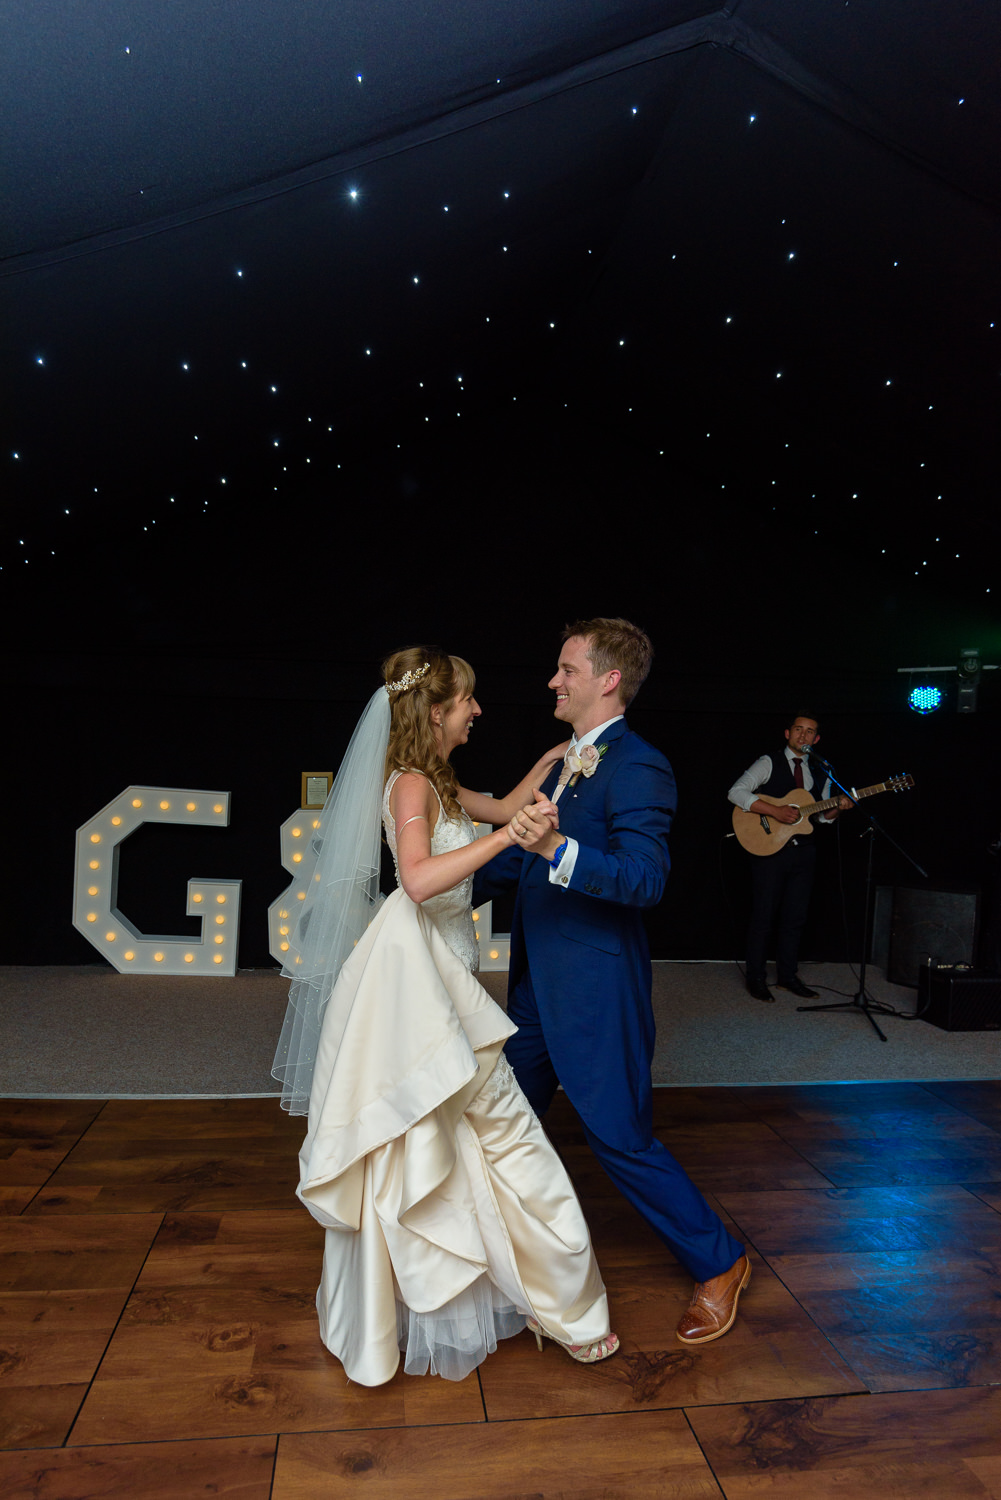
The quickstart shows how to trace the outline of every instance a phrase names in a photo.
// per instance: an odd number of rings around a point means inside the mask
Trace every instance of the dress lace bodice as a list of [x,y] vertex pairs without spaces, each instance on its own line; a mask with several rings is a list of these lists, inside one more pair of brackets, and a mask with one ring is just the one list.
[[[431,919],[452,950],[469,971],[476,972],[479,966],[478,948],[471,910],[473,879],[471,874],[449,890],[423,901],[422,909]],[[474,841],[476,834],[471,820],[464,811],[458,819],[447,819],[439,798],[439,813],[431,838],[431,853],[435,855],[464,847]],[[397,853],[396,826],[390,810],[390,796],[396,781],[403,772],[395,771],[386,782],[383,803],[383,821],[396,872],[398,886],[400,881]]]

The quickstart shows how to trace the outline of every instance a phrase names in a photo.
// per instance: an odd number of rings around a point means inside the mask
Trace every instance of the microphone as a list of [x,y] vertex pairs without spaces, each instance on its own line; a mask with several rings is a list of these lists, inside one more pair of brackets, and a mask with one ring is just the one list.
[[796,753],[807,756],[819,762],[825,768],[830,770],[829,764],[824,757],[811,747],[803,747],[795,752]]

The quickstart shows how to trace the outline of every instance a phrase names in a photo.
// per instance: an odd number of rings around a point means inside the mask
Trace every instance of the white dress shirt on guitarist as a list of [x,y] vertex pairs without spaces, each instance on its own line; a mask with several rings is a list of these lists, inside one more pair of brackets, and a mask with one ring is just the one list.
[[[738,779],[730,788],[728,794],[729,800],[744,811],[749,811],[757,796],[758,789],[770,780],[773,767],[772,756],[765,754],[758,758]],[[794,759],[802,758],[803,784],[806,791],[813,791],[814,779],[808,756],[796,757],[791,747],[786,746],[784,753],[792,771]],[[816,801],[826,801],[831,795],[831,781],[827,776],[822,792]],[[829,822],[834,821],[829,815],[822,814],[818,821]]]

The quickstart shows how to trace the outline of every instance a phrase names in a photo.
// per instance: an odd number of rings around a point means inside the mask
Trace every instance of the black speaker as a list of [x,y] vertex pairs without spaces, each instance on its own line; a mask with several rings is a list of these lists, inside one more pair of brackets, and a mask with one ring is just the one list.
[[928,1007],[920,1018],[948,1031],[1001,1031],[1001,977],[982,975],[962,966],[937,966],[925,964],[921,967],[918,984],[919,1012],[927,1001]]
[[888,976],[892,983],[917,987],[919,970],[930,960],[937,965],[963,964],[973,967],[976,948],[979,896],[978,890],[935,890],[924,888],[895,887],[889,949]]

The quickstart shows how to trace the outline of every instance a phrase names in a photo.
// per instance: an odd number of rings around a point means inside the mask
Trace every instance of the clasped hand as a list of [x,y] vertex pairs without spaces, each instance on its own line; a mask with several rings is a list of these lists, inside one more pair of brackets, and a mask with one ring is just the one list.
[[514,815],[507,826],[512,842],[524,849],[534,849],[559,827],[559,818],[557,806],[537,789],[533,789],[534,802],[525,806]]

